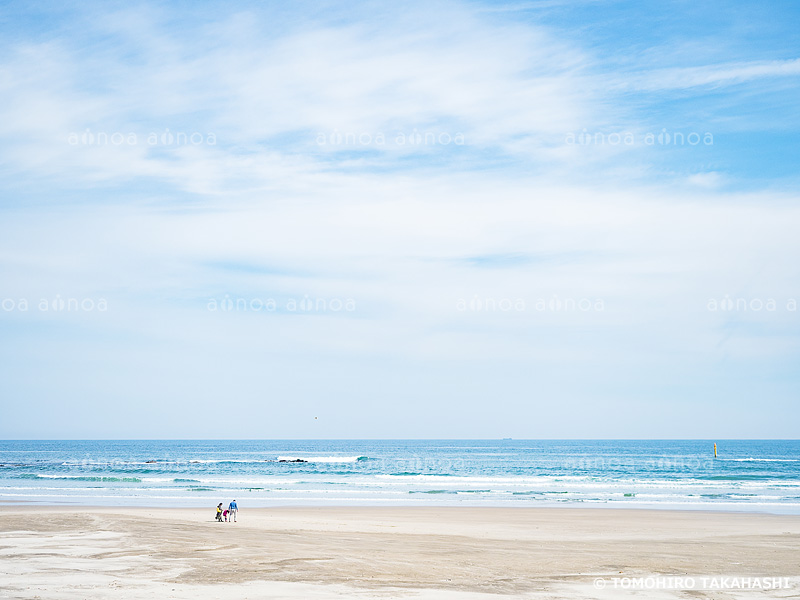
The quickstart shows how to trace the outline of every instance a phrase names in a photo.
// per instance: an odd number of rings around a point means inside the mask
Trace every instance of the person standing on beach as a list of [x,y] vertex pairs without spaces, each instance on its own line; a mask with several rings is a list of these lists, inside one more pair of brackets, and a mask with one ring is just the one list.
[[238,510],[238,506],[235,499],[230,502],[228,509],[230,522],[236,522]]
[[222,518],[223,508],[222,510],[223,504],[219,503],[216,509],[216,520],[222,522]]

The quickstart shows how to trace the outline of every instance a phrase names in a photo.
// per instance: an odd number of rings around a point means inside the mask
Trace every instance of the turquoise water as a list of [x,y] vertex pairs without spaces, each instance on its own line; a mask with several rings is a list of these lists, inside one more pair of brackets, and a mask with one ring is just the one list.
[[0,441],[0,501],[97,505],[166,506],[211,506],[237,498],[240,507],[292,505],[431,505],[652,507],[727,510],[749,510],[800,514],[800,441],[717,441],[720,457],[713,459],[713,441],[406,440],[182,441]]

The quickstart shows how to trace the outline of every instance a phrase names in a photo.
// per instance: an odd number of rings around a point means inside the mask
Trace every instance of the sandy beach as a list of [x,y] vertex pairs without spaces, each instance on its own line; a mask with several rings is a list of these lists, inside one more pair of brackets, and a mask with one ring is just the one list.
[[238,523],[214,523],[212,510],[174,509],[7,506],[0,508],[0,596],[12,598],[452,598],[477,599],[501,596],[525,598],[680,598],[788,597],[800,592],[800,516],[646,510],[487,508],[285,508],[241,510]]

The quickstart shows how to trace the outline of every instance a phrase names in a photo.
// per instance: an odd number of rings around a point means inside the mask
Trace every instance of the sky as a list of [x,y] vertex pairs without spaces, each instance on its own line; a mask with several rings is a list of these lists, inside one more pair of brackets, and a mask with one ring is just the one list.
[[795,1],[706,3],[685,1],[548,0],[433,2],[4,2],[0,8],[0,433],[3,439],[230,438],[797,438],[800,419],[800,175],[800,6]]

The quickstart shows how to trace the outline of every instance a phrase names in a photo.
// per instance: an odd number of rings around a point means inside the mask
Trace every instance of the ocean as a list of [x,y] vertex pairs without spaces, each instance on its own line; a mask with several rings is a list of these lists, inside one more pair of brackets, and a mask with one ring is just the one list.
[[580,506],[726,510],[800,514],[800,440],[717,440],[718,458],[713,457],[713,440],[505,440],[377,440],[43,441],[0,441],[0,503],[210,507],[236,499],[240,507],[365,505]]

